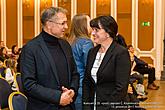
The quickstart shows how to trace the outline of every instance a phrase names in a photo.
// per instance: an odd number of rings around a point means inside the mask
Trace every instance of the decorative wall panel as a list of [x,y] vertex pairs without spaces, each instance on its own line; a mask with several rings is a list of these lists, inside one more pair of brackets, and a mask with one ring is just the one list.
[[17,39],[18,41],[17,37],[18,33],[17,35],[17,0],[6,0],[6,44],[9,49],[10,47],[11,49],[12,45],[17,44]]
[[138,48],[142,51],[150,51],[154,46],[154,0],[138,0]]
[[124,37],[127,44],[128,46],[128,44],[132,44],[132,3],[131,1],[133,0],[124,0],[124,4],[123,1],[123,0],[117,0],[117,16],[118,30],[119,28],[118,32]]
[[90,0],[77,0],[77,14],[84,13],[82,14],[86,14],[90,16]]
[[96,16],[105,15],[111,15],[111,0],[95,0],[97,1],[96,4]]
[[32,0],[28,2],[25,1],[27,0],[24,0],[23,5],[23,9],[22,7],[23,11],[21,12],[23,12],[22,16],[23,14],[23,44],[27,43],[28,41],[34,37],[35,37],[34,32],[34,0]]

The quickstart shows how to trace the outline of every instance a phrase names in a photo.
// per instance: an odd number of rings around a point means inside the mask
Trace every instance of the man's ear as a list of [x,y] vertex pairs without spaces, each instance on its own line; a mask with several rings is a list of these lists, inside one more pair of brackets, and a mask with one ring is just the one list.
[[53,23],[49,22],[48,20],[45,25],[46,25],[47,29],[50,30],[52,26]]

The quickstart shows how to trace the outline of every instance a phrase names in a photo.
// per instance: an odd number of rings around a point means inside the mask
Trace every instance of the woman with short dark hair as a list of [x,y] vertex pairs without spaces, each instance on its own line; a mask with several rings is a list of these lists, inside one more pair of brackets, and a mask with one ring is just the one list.
[[112,16],[100,16],[90,21],[90,25],[94,31],[92,31],[94,42],[98,45],[89,51],[84,79],[83,82],[83,109],[86,110],[104,110],[119,109],[119,108],[123,110],[124,109],[128,107],[121,102],[125,100],[125,99],[127,92],[130,71],[131,69],[131,65],[129,55],[127,49],[120,45],[114,40],[117,34],[118,30],[118,26],[116,22]]

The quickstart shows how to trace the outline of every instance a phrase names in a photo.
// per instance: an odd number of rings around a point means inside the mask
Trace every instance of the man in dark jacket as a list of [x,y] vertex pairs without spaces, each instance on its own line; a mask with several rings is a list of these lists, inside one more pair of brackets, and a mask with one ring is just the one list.
[[151,64],[149,64],[140,59],[136,56],[134,54],[134,49],[132,45],[128,45],[128,51],[131,52],[134,56],[134,60],[136,64],[135,68],[134,66],[134,71],[140,72],[138,73],[145,75],[143,74],[148,74],[148,84],[147,88],[150,89],[155,90],[159,89],[159,86],[156,85],[154,81],[156,80],[155,75],[155,69],[153,65]]
[[22,80],[25,92],[28,98],[28,103],[27,110],[74,110],[74,102],[78,90],[79,82],[79,75],[77,72],[76,66],[69,43],[61,39],[63,36],[66,29],[68,28],[67,23],[66,10],[62,8],[58,7],[50,7],[43,11],[41,15],[42,31],[40,34],[25,45],[22,50],[20,63],[22,76]]

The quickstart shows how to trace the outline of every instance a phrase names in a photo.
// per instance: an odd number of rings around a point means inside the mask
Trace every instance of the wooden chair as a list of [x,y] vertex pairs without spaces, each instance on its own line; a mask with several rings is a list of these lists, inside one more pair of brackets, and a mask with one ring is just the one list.
[[12,110],[26,110],[27,108],[27,102],[28,102],[27,98],[23,93],[19,92],[14,92],[10,94],[8,101],[9,105],[9,109]]
[[4,77],[5,79],[5,69],[7,69],[3,66],[0,66],[0,76]]
[[22,82],[21,77],[21,73],[16,73],[16,75],[14,77],[14,81],[16,85],[17,91],[23,93],[24,93]]

